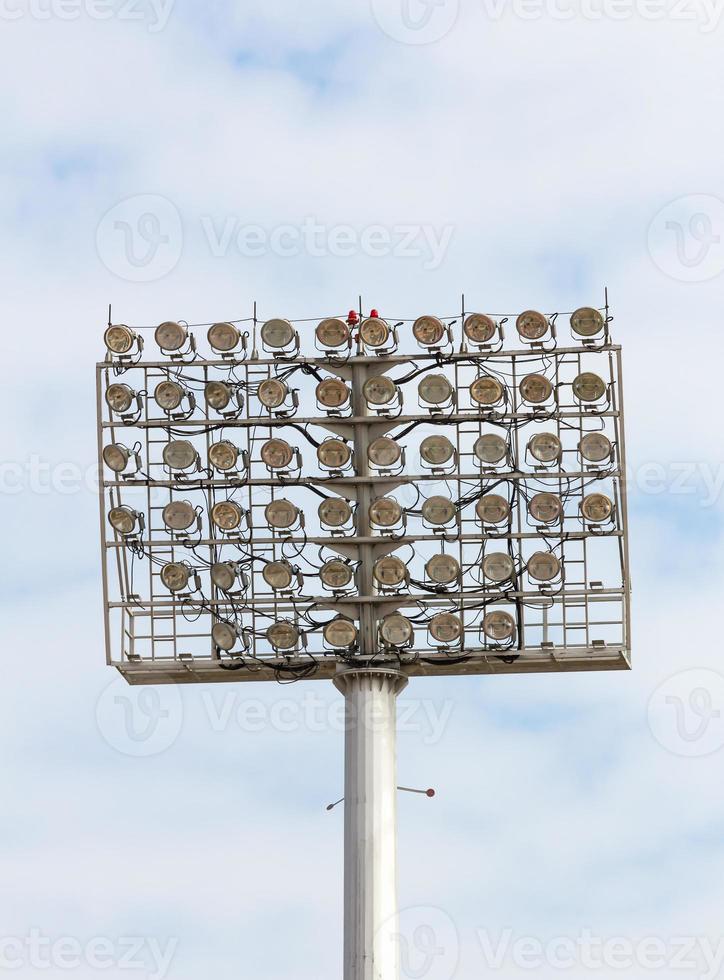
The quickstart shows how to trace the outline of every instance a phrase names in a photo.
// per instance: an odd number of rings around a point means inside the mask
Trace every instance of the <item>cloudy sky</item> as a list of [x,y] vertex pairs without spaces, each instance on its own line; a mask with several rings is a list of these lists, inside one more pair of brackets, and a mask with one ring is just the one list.
[[[141,701],[104,667],[94,471],[94,372],[109,302],[117,322],[150,325],[169,318],[200,322],[247,316],[255,299],[262,316],[312,317],[353,307],[358,294],[392,318],[457,311],[463,290],[470,306],[494,312],[600,305],[607,285],[625,358],[634,603],[634,672],[624,674],[423,680],[410,683],[400,746],[400,780],[439,789],[436,800],[400,799],[400,879],[406,946],[404,976],[435,980],[540,977],[723,977],[724,677],[718,617],[722,582],[721,301],[724,264],[722,7],[703,0],[355,0],[350,3],[210,0],[0,0],[3,286],[2,592],[0,969],[21,976],[232,978],[316,980],[341,976],[342,810],[324,812],[342,786],[341,699],[331,685],[167,690]],[[161,710],[165,722],[145,741],[143,721]]]

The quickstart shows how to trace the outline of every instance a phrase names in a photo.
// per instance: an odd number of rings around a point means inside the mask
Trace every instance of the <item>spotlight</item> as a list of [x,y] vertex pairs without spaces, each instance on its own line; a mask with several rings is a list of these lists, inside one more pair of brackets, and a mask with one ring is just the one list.
[[329,378],[317,384],[316,395],[319,404],[329,409],[336,409],[345,405],[350,401],[351,393],[349,388],[342,380]]
[[226,592],[231,592],[237,578],[236,567],[232,562],[219,562],[212,565],[211,570],[211,580],[217,589]]
[[238,460],[241,451],[229,440],[222,440],[209,446],[208,454],[209,460],[213,467],[220,471],[229,471],[236,468]]
[[328,438],[317,449],[317,456],[319,461],[322,466],[335,470],[343,467],[350,461],[352,453],[350,448],[347,443],[338,438]]
[[594,493],[584,497],[581,503],[581,511],[585,519],[590,523],[599,524],[608,520],[611,516],[613,512],[613,503],[607,496],[601,493]]
[[439,435],[432,435],[424,438],[420,446],[420,453],[422,460],[430,465],[435,466],[443,465],[451,460],[455,453],[455,449],[452,443],[447,437]]
[[167,412],[173,411],[180,406],[185,394],[185,390],[176,382],[170,380],[166,380],[159,383],[156,387],[154,393],[154,398],[161,409]]
[[462,623],[459,617],[449,613],[441,613],[434,616],[430,621],[428,627],[431,635],[436,641],[447,644],[456,643],[460,638],[463,631]]
[[298,628],[290,621],[282,620],[271,625],[266,632],[267,638],[272,646],[277,650],[289,650],[295,647],[298,643],[300,634]]
[[286,384],[282,381],[273,378],[269,378],[260,383],[257,390],[257,395],[263,406],[271,410],[278,408],[283,404],[289,394],[289,390]]
[[460,567],[458,561],[450,554],[439,553],[432,556],[426,563],[425,568],[427,576],[431,581],[441,585],[448,585],[458,580],[460,573]]
[[531,498],[528,506],[529,512],[535,521],[545,524],[550,524],[559,521],[562,515],[563,511],[561,500],[555,494],[548,492],[542,492],[536,494]]
[[430,347],[434,346],[442,340],[446,332],[445,326],[439,318],[432,316],[421,316],[415,320],[412,329],[413,335],[420,345]]
[[612,446],[610,441],[603,433],[597,432],[592,432],[585,435],[579,443],[579,451],[581,456],[585,459],[592,462],[601,462],[611,457],[612,453]]
[[550,325],[549,321],[545,315],[537,311],[529,310],[520,314],[516,320],[516,328],[521,337],[530,341],[535,341],[545,336],[549,329]]
[[208,341],[213,350],[220,353],[227,353],[233,350],[238,346],[241,339],[241,334],[234,324],[227,322],[220,322],[214,324],[209,328],[207,336]]
[[267,465],[270,470],[283,469],[290,465],[294,456],[294,451],[290,444],[283,439],[273,438],[263,444],[261,451],[261,457],[263,462]]
[[388,404],[394,400],[397,393],[397,388],[392,380],[384,376],[373,376],[365,381],[363,387],[363,394],[368,404],[375,406]]
[[238,634],[236,628],[229,623],[221,622],[216,622],[212,628],[212,639],[215,645],[221,650],[228,652],[232,650],[236,643],[238,638]]
[[472,343],[479,344],[487,344],[493,337],[497,329],[497,323],[490,317],[484,314],[470,314],[465,320],[463,329],[466,336]]
[[570,322],[573,333],[584,338],[592,337],[602,332],[604,328],[604,320],[602,315],[598,310],[588,307],[582,307],[577,310],[571,315]]
[[402,517],[402,510],[400,505],[397,500],[391,497],[381,497],[374,501],[369,509],[369,518],[371,523],[376,526],[386,528],[391,527],[399,523]]
[[268,504],[265,508],[265,518],[270,527],[274,529],[288,529],[298,520],[300,513],[297,507],[292,504],[288,499],[281,498]]
[[105,393],[105,400],[110,409],[117,414],[121,414],[128,411],[133,403],[134,398],[136,397],[134,392],[128,385],[120,383],[114,383],[109,386]]
[[388,342],[390,335],[390,328],[384,320],[378,317],[371,317],[362,321],[359,331],[362,340],[365,346],[375,349],[383,347]]
[[528,444],[528,448],[532,456],[541,463],[550,463],[561,459],[562,448],[560,439],[554,434],[550,433],[538,433],[531,438]]
[[357,629],[351,621],[342,617],[338,617],[325,625],[323,629],[323,636],[328,645],[335,648],[347,649],[354,645],[357,639]]
[[479,499],[476,505],[476,512],[481,521],[487,524],[498,525],[510,519],[511,513],[511,509],[507,500],[501,496],[496,494],[490,493],[483,496]]
[[380,624],[380,634],[382,639],[388,646],[397,647],[402,647],[412,642],[414,634],[412,623],[403,615],[397,613],[386,616]]
[[588,403],[598,401],[603,398],[606,392],[606,384],[599,376],[591,372],[583,372],[574,379],[573,384],[573,390],[574,394],[579,401]]
[[274,350],[280,350],[288,346],[295,340],[296,334],[293,326],[288,320],[279,318],[266,321],[261,328],[261,338],[264,345],[268,348]]
[[155,339],[157,344],[162,351],[169,351],[174,352],[180,350],[189,339],[188,329],[186,325],[175,321],[167,321],[160,324],[155,331]]
[[234,501],[227,500],[216,503],[213,507],[211,513],[211,520],[214,526],[222,531],[231,531],[236,529],[240,526],[243,515],[243,509]]
[[186,440],[175,440],[170,442],[164,447],[162,455],[164,462],[169,469],[182,471],[187,470],[195,466],[198,461],[198,454],[196,449],[190,441]]
[[561,568],[560,562],[556,556],[550,552],[536,552],[531,557],[528,562],[527,568],[529,576],[536,581],[548,582],[554,579],[559,575]]
[[130,450],[121,444],[113,443],[104,447],[102,454],[105,464],[114,472],[120,474],[127,468],[131,455]]
[[398,463],[401,457],[401,449],[397,442],[389,437],[383,436],[374,440],[369,444],[367,453],[369,462],[375,466],[383,468],[391,467]]
[[322,523],[330,527],[335,528],[340,527],[349,522],[352,516],[352,511],[349,503],[342,498],[329,497],[321,502],[318,509],[318,515]]
[[262,576],[267,585],[275,591],[282,591],[290,589],[292,585],[294,574],[291,566],[287,561],[281,560],[267,562],[262,571]]
[[490,639],[496,641],[501,641],[508,640],[514,637],[516,631],[515,622],[512,616],[508,613],[501,610],[497,610],[485,615],[483,622],[483,632]]
[[473,449],[475,455],[481,463],[494,464],[498,464],[506,458],[507,454],[507,444],[504,438],[494,433],[485,433],[478,438],[475,443]]
[[437,405],[443,405],[452,399],[453,393],[452,387],[448,379],[443,374],[434,374],[425,376],[419,383],[418,388],[419,397],[422,401],[428,404]]
[[196,511],[190,502],[186,501],[172,501],[163,508],[162,517],[165,525],[171,530],[177,531],[186,530],[192,526],[196,520]]
[[211,381],[206,383],[204,390],[205,401],[208,406],[218,412],[221,412],[229,406],[233,398],[236,402],[238,407],[241,407],[243,403],[243,396],[237,386],[221,381]]
[[454,519],[457,512],[452,500],[443,496],[436,495],[431,497],[424,501],[421,510],[423,519],[427,521],[430,525],[441,526],[449,523]]
[[130,353],[134,345],[138,345],[140,339],[136,333],[126,325],[110,325],[105,331],[104,336],[104,340],[107,350],[111,353],[120,355],[124,355]]
[[160,576],[163,583],[171,592],[180,592],[187,589],[190,575],[190,570],[188,566],[182,563],[172,562],[164,565],[161,571]]
[[321,321],[316,328],[315,333],[317,341],[321,346],[331,348],[339,348],[349,343],[351,339],[351,334],[349,328],[345,322],[338,318],[328,318]]
[[389,587],[396,587],[403,584],[407,579],[407,567],[401,559],[395,556],[386,556],[377,560],[373,567],[373,577],[379,585]]
[[504,389],[500,382],[493,378],[488,376],[480,376],[470,385],[470,391],[471,399],[478,404],[486,406],[496,405],[503,399]]
[[551,383],[547,378],[542,375],[536,374],[525,376],[521,382],[519,388],[520,393],[524,401],[533,404],[539,404],[545,402],[551,397],[553,390]]
[[506,553],[501,552],[488,554],[483,560],[482,566],[485,577],[494,583],[499,584],[512,578],[514,574],[514,564],[512,558]]
[[116,531],[124,536],[132,534],[141,527],[140,514],[127,505],[121,505],[110,509],[108,516],[109,523]]
[[319,572],[321,580],[326,587],[333,590],[339,590],[347,587],[352,580],[353,575],[353,571],[352,567],[340,559],[330,559],[324,563]]

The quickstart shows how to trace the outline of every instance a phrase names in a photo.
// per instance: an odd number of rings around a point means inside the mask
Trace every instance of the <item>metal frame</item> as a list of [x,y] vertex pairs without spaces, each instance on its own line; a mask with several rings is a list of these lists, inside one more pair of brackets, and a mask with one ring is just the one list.
[[[384,355],[253,357],[141,360],[131,364],[108,360],[97,365],[98,448],[101,471],[100,518],[107,660],[133,684],[266,680],[280,677],[331,678],[340,666],[396,667],[410,676],[623,669],[630,667],[630,627],[624,435],[620,347],[610,343],[607,331],[602,345],[578,344],[538,350],[524,347],[440,354],[424,350]],[[458,526],[435,532],[411,514],[400,537],[369,525],[368,504],[377,495],[414,492],[428,496],[446,486],[453,501],[502,479],[513,497],[513,523],[504,530],[481,527],[471,503],[461,511]],[[369,414],[361,391],[367,376],[393,373],[414,361],[418,368],[445,373],[455,388],[455,408],[444,414],[417,410],[417,378],[400,384],[405,402],[398,417]],[[421,581],[420,562],[434,550],[452,551],[464,572],[462,585],[436,595],[415,586],[403,594],[378,593],[371,576],[373,559],[412,545],[413,580]],[[457,469],[443,476],[414,465],[419,456],[407,446],[407,472],[392,476],[370,475],[366,447],[375,436],[408,432],[407,439],[434,431],[448,432],[457,450]],[[275,434],[302,445],[302,456],[317,465],[313,448],[306,446],[302,428],[319,441],[333,433],[354,443],[354,475],[332,476],[305,466],[298,478],[273,476],[259,459],[259,445]],[[476,569],[485,550],[506,549],[521,569],[535,542],[552,547],[564,558],[565,582],[553,589],[539,588],[523,574],[504,591],[476,581]],[[250,473],[234,477],[210,472],[172,477],[159,463],[171,426],[180,438],[194,439],[204,462],[211,442],[227,437],[249,455]],[[171,421],[153,401],[154,386],[165,377],[180,380],[193,389],[211,380],[234,380],[245,390],[244,405],[237,418],[224,418],[210,410],[198,390],[193,416]],[[378,619],[397,609],[412,615],[454,610],[464,621],[464,644],[443,648],[418,624],[412,648],[387,652],[376,645]],[[304,558],[323,549],[323,557],[341,556],[355,563],[355,594],[329,594],[304,565]],[[544,489],[568,494],[565,519],[558,528],[539,528],[528,521],[521,494]],[[319,493],[344,495],[356,508],[356,527],[344,536],[313,527]],[[302,594],[273,595],[261,578],[254,561],[286,558],[299,562],[305,575]],[[231,599],[206,583],[204,566],[218,560],[242,560],[251,570],[248,594]],[[299,390],[299,409],[278,419],[253,398],[256,384],[291,370],[287,385]],[[204,599],[175,597],[160,584],[158,562],[186,561],[202,571]],[[315,376],[309,372],[343,379],[352,389],[353,415],[320,415],[314,405]],[[508,432],[516,466],[485,471],[470,448],[481,432],[493,429]],[[484,605],[515,609],[519,639],[512,650],[479,639]],[[215,649],[209,637],[213,615],[232,615],[240,620],[250,639],[250,655],[230,657]],[[164,502],[186,498],[204,509],[201,535],[171,536],[159,518]],[[271,619],[292,618],[306,631],[308,614],[321,625],[305,634],[306,646],[284,654],[272,651],[262,634]],[[604,483],[617,508],[613,525],[592,531],[576,515],[584,491]],[[287,496],[307,514],[307,527],[288,536],[264,530],[263,508],[271,500]],[[234,498],[250,513],[250,530],[237,539],[211,530],[206,515],[215,501]],[[557,433],[565,448],[559,467],[536,470],[524,461],[527,436],[540,428]],[[337,612],[351,617],[360,627],[360,649],[350,656],[324,648],[320,626]],[[141,442],[142,473],[124,479],[104,469],[101,451],[109,441]],[[140,419],[129,425],[114,417],[103,399],[108,383],[121,380],[144,394]],[[146,530],[132,551],[107,523],[108,508],[123,501],[146,513]],[[585,430],[602,429],[614,445],[614,461],[604,469],[583,465],[574,448]],[[500,411],[479,409],[466,393],[471,381],[484,371],[506,382],[507,402]],[[592,367],[607,383],[608,399],[597,411],[575,402],[569,390],[573,376]],[[542,411],[521,402],[518,387],[522,376],[543,372],[554,385],[554,402]]]

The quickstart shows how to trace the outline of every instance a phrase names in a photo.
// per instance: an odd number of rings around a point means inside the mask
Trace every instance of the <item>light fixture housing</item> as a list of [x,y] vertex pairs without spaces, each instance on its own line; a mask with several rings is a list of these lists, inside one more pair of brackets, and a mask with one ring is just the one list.
[[351,566],[341,559],[334,558],[326,561],[320,569],[319,573],[321,581],[326,587],[332,590],[340,590],[346,588],[351,582],[353,578],[353,570]]
[[241,340],[241,334],[237,327],[231,322],[217,322],[210,327],[207,334],[207,338],[210,345],[214,351],[222,354],[230,352],[237,348]]
[[485,433],[476,440],[473,448],[474,454],[481,463],[489,465],[496,465],[506,460],[508,453],[508,446],[506,440],[501,436],[496,433]]
[[111,411],[117,414],[122,414],[128,411],[131,407],[136,396],[133,390],[128,385],[121,383],[114,383],[109,386],[105,393],[105,401]]
[[610,498],[606,495],[602,493],[596,492],[583,497],[581,504],[581,512],[586,521],[592,524],[601,524],[606,522],[612,517],[613,511],[613,504]]
[[559,497],[551,492],[544,491],[538,493],[531,497],[528,506],[530,516],[536,521],[542,524],[548,524],[557,523],[561,518],[563,514],[563,508],[562,503]]
[[218,621],[212,625],[212,639],[216,647],[226,652],[230,652],[236,644],[238,637],[237,629],[231,624],[226,622]]
[[282,560],[276,560],[265,563],[262,572],[262,576],[266,584],[275,591],[283,591],[291,588],[294,579],[294,575],[292,567],[289,562]]
[[579,443],[579,452],[582,458],[590,462],[603,462],[611,458],[613,450],[611,442],[606,435],[601,432],[590,432],[583,436]]
[[323,629],[323,635],[325,640],[330,647],[342,649],[348,649],[355,645],[358,634],[357,629],[351,621],[345,617],[339,616],[325,625]]
[[445,464],[452,460],[455,454],[455,448],[451,441],[444,435],[431,435],[424,438],[420,445],[420,456],[423,461],[432,466],[440,466]]
[[161,409],[166,412],[170,412],[179,408],[185,395],[185,389],[176,382],[168,379],[159,383],[156,387],[154,393],[154,399]]
[[539,341],[547,334],[550,328],[550,323],[547,317],[543,313],[533,310],[527,310],[520,314],[516,320],[516,328],[520,336],[527,341]]
[[162,519],[167,528],[174,531],[181,531],[189,529],[196,521],[197,517],[195,507],[188,501],[184,501],[174,500],[165,506],[162,512]]
[[453,396],[453,389],[447,377],[441,374],[430,374],[423,377],[418,384],[418,392],[420,400],[430,405],[440,406],[449,402]]
[[541,404],[547,401],[552,397],[553,389],[551,382],[544,375],[536,374],[531,374],[522,379],[519,386],[521,396],[525,402],[535,405]]
[[420,345],[424,347],[433,347],[439,344],[445,337],[447,330],[444,324],[439,318],[430,315],[426,315],[417,318],[414,322],[412,329],[413,335]]
[[160,575],[162,581],[168,590],[174,593],[181,592],[187,589],[191,572],[189,568],[186,564],[179,562],[169,562],[162,567]]
[[402,508],[398,501],[394,498],[387,496],[378,498],[370,505],[369,512],[370,523],[377,527],[388,528],[399,524],[402,518]]
[[603,332],[605,326],[605,322],[603,316],[597,309],[589,307],[583,307],[576,310],[570,317],[570,323],[572,331],[575,335],[585,338],[591,338]]
[[348,326],[341,318],[326,318],[319,323],[315,330],[315,335],[318,342],[322,347],[337,349],[349,344],[351,339],[351,334]]
[[461,619],[457,616],[451,613],[443,613],[436,614],[429,622],[428,627],[431,635],[436,641],[446,644],[453,644],[459,641],[463,632],[463,627]]
[[343,468],[350,462],[352,454],[352,450],[344,440],[332,436],[331,438],[325,439],[317,449],[317,458],[322,466],[332,470],[337,470]]
[[456,558],[449,554],[445,553],[436,553],[426,562],[425,569],[428,579],[438,585],[449,585],[457,581],[460,576],[460,565]]
[[482,523],[494,525],[498,525],[510,520],[511,514],[511,508],[509,502],[505,498],[498,494],[492,493],[486,493],[476,502],[476,512]]
[[348,523],[352,517],[352,510],[350,504],[344,498],[338,497],[329,497],[320,502],[318,509],[318,515],[321,522],[331,528],[338,528]]
[[481,313],[474,313],[465,318],[463,329],[464,333],[468,340],[475,344],[481,345],[488,344],[494,337],[498,329],[498,323],[491,317]]
[[535,460],[541,463],[549,464],[560,460],[562,452],[562,445],[558,436],[553,433],[542,432],[532,436],[528,443],[528,450]]
[[268,378],[259,383],[257,390],[257,396],[262,405],[269,410],[273,410],[282,406],[289,394],[289,389],[285,382],[276,378]]
[[380,627],[380,635],[384,643],[389,646],[400,648],[411,644],[414,636],[414,632],[412,624],[408,618],[398,613],[394,613],[385,617],[381,622]]
[[455,505],[451,499],[440,495],[434,495],[424,501],[421,510],[423,519],[433,526],[442,526],[450,523],[455,519],[457,511]]
[[401,448],[395,440],[387,436],[383,436],[375,439],[369,444],[367,453],[369,462],[374,466],[381,468],[388,468],[394,466],[400,461],[402,452]]
[[192,443],[187,440],[172,440],[164,446],[162,454],[163,460],[166,466],[171,470],[184,471],[190,469],[196,465],[198,460],[198,452]]
[[299,642],[300,634],[298,627],[290,621],[286,620],[280,620],[270,626],[266,632],[267,638],[274,649],[278,650],[285,651],[295,648]]
[[323,379],[317,386],[316,391],[317,402],[324,407],[328,409],[338,409],[348,404],[351,398],[351,392],[348,386],[341,379],[332,378]]
[[373,567],[373,578],[381,587],[398,587],[407,581],[407,567],[403,561],[398,556],[388,555],[377,560]]
[[130,354],[135,346],[138,346],[139,338],[135,331],[123,324],[117,324],[108,326],[104,334],[104,342],[109,353],[121,356]]
[[528,575],[535,581],[544,582],[549,582],[554,580],[560,575],[561,569],[561,564],[559,559],[551,552],[544,552],[540,551],[533,554],[528,561],[527,566]]
[[378,349],[384,347],[389,341],[391,332],[389,327],[385,320],[378,317],[368,317],[362,321],[359,330],[361,340],[365,346],[374,349]]
[[285,530],[293,526],[299,518],[300,513],[297,507],[288,500],[284,498],[279,498],[266,505],[264,512],[266,521],[271,528]]
[[223,500],[218,502],[212,507],[211,514],[211,520],[213,525],[218,529],[222,531],[229,532],[235,530],[240,526],[244,513],[240,505],[232,500]]
[[155,340],[160,349],[165,352],[176,352],[182,349],[189,339],[189,334],[187,325],[183,323],[174,321],[165,321],[157,326],[155,333]]
[[214,468],[219,471],[224,472],[236,470],[240,454],[240,449],[229,440],[221,440],[210,445],[208,452],[209,461]]
[[470,386],[470,392],[471,400],[476,404],[487,407],[497,405],[503,400],[504,394],[504,389],[502,384],[497,379],[484,375],[477,378]]
[[371,377],[366,380],[363,385],[363,394],[368,404],[374,406],[387,405],[394,401],[399,389],[390,378],[381,375]]
[[262,325],[260,333],[263,344],[268,348],[272,350],[281,350],[288,347],[294,342],[296,335],[295,329],[290,321],[282,318],[275,318],[267,321]]
[[128,505],[120,505],[114,507],[109,511],[108,516],[109,522],[116,532],[124,536],[128,536],[136,532],[140,525],[140,514]]
[[217,589],[226,592],[231,592],[235,584],[237,577],[237,570],[235,565],[231,562],[217,562],[212,565],[210,574],[211,580]]
[[578,400],[585,403],[591,403],[599,401],[604,398],[606,391],[606,384],[600,376],[592,372],[582,372],[573,380],[573,393]]
[[483,633],[487,638],[496,642],[500,642],[514,639],[516,632],[516,628],[515,621],[510,614],[502,610],[494,610],[484,616],[483,625]]
[[515,571],[513,559],[506,552],[494,552],[485,556],[482,563],[483,571],[485,578],[496,584],[504,582],[513,578]]
[[272,438],[262,445],[260,453],[262,460],[270,470],[284,469],[290,466],[294,457],[294,451],[292,447],[286,440],[279,438]]
[[120,443],[110,443],[103,448],[102,456],[107,467],[115,473],[120,474],[126,470],[131,457],[131,453],[129,449]]

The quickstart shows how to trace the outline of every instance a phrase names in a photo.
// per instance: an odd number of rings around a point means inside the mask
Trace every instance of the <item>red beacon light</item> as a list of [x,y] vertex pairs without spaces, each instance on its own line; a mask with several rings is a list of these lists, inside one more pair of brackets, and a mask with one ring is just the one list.
[[357,325],[359,321],[358,313],[354,310],[350,310],[347,319],[347,324],[351,327]]
[[377,310],[376,309],[372,309],[370,313],[370,318],[379,318],[379,314]]

